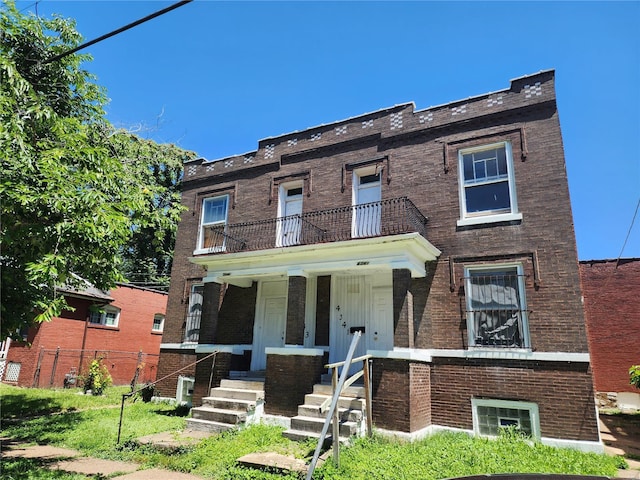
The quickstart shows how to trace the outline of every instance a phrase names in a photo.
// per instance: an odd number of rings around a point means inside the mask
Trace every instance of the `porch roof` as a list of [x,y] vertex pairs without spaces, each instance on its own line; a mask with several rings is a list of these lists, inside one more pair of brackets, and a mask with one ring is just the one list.
[[307,277],[340,273],[351,274],[366,274],[381,270],[402,269],[410,269],[413,279],[426,276],[425,262],[436,260],[441,252],[420,234],[416,232],[403,234],[326,243],[293,246],[256,251],[246,251],[221,255],[202,255],[190,258],[191,262],[203,266],[208,270],[204,282],[225,283],[245,287],[251,286],[252,282],[265,278],[277,276],[303,276]]

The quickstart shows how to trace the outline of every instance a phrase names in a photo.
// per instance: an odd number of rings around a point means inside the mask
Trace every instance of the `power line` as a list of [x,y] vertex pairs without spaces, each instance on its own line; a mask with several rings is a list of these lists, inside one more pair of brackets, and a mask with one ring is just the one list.
[[624,242],[616,262],[616,269],[618,265],[618,263],[619,263],[627,243],[632,231],[633,226],[640,207],[640,197],[636,206],[636,207],[631,223]]
[[43,64],[47,64],[59,60],[80,50],[95,44],[125,31],[143,23],[166,13],[193,1],[194,0],[182,0],[170,6],[131,23],[88,42],[82,44],[72,49],[57,55],[43,62]]

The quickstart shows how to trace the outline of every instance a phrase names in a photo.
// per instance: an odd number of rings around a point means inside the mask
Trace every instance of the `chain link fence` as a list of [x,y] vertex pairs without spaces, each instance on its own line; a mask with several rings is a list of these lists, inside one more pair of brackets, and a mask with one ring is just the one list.
[[140,352],[131,352],[108,350],[89,350],[59,349],[41,349],[38,356],[37,363],[34,373],[32,386],[43,388],[80,386],[79,377],[86,373],[92,361],[100,359],[109,371],[114,385],[124,385],[145,383],[155,381],[156,377],[159,354],[151,354]]

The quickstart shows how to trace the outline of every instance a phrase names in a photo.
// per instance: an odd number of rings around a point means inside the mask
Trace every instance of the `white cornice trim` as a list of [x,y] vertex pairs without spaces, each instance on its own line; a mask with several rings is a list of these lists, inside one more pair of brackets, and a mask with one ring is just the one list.
[[243,355],[245,350],[252,350],[252,346],[250,345],[239,344],[235,345],[208,344],[198,344],[195,350],[196,353],[211,353],[215,352],[224,353],[229,353],[237,355]]
[[321,348],[309,348],[298,346],[287,346],[282,348],[272,347],[267,347],[264,352],[268,355],[300,356],[324,356],[325,350]]
[[414,279],[426,276],[425,262],[436,260],[441,252],[417,232],[408,234],[343,241],[245,252],[194,256],[188,259],[193,263],[206,267],[208,271],[205,282],[227,283],[244,287],[250,286],[251,282],[265,277],[282,276],[310,276],[350,271],[364,274],[382,270],[401,268],[410,270]]
[[567,362],[590,363],[590,358],[589,353],[569,352],[534,352],[522,349],[515,350],[495,349],[476,349],[470,350],[450,349],[420,349],[396,348],[391,351],[384,351],[370,350],[366,352],[376,358],[385,358],[403,360],[426,362],[431,362],[433,358],[454,358],[477,359],[506,360],[543,361],[556,361]]
[[161,343],[160,345],[160,349],[163,350],[195,350],[197,344],[193,343]]

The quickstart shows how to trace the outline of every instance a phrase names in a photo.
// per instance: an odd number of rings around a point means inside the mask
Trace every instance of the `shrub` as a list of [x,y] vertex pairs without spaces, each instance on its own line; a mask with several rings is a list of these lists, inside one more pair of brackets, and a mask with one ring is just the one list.
[[640,389],[640,365],[633,365],[629,370],[630,380],[630,384],[635,386],[635,387]]
[[102,360],[102,358],[94,359],[90,364],[87,373],[81,377],[85,394],[90,390],[93,395],[102,395],[107,387],[112,385],[112,378]]

